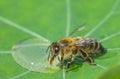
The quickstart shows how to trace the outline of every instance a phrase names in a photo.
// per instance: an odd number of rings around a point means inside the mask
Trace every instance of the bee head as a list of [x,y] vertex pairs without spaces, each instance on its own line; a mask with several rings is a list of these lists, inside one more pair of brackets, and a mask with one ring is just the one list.
[[57,42],[53,42],[50,46],[50,55],[51,53],[50,60],[50,65],[52,65],[52,62],[57,55],[58,55],[60,51],[60,47]]

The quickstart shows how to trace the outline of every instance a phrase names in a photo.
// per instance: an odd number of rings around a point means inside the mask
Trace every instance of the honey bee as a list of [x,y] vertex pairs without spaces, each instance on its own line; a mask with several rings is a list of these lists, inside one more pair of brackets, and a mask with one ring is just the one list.
[[[49,58],[49,62],[52,67],[52,64],[54,60],[55,56],[56,58],[57,56],[61,66],[63,65],[64,60],[68,58],[67,64],[66,66],[67,70],[70,66],[71,62],[73,62],[75,57],[77,56],[81,56],[80,57],[91,65],[92,65],[96,66],[96,62],[95,64],[92,58],[91,57],[91,56],[96,55],[96,56],[104,54],[102,53],[105,52],[105,49],[100,42],[97,41],[90,38],[82,37],[76,37],[74,38],[70,36],[79,28],[76,29],[72,32],[71,32],[69,36],[55,42],[51,43],[50,47],[49,45],[50,51],[50,56],[47,58]],[[85,25],[81,25],[81,27],[83,26]]]

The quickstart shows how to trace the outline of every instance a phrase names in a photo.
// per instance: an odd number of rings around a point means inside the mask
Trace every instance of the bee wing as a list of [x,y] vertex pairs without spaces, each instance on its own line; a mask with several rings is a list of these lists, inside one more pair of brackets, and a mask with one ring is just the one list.
[[90,45],[93,43],[93,40],[89,38],[83,38],[76,40],[74,43],[75,46],[81,46],[79,47]]

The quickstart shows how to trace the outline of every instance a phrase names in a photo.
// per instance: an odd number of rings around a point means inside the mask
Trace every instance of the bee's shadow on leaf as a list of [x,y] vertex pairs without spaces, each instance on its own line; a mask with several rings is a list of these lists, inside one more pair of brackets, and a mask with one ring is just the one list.
[[80,56],[76,56],[78,57],[75,57],[74,61],[72,62],[69,69],[66,69],[66,64],[67,66],[68,59],[65,60],[63,65],[63,69],[67,70],[67,72],[72,71],[72,72],[76,72],[79,71],[79,70],[82,66],[84,62],[84,61]]

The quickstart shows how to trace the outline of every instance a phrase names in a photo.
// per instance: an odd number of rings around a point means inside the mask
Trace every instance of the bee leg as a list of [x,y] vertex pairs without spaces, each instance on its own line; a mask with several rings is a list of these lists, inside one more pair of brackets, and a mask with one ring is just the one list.
[[62,70],[63,66],[63,60],[64,56],[63,49],[60,51],[62,52],[60,56],[58,56],[58,59],[60,63],[60,67]]
[[83,59],[89,63],[91,65],[97,66],[96,65],[91,57],[89,57],[87,53],[82,50],[80,50],[81,54]]
[[73,60],[73,56],[71,54],[70,56],[67,63],[66,67],[67,71],[70,67],[71,63]]
[[92,59],[90,58],[92,57],[86,57],[85,60],[86,61],[91,65],[96,66],[96,62],[95,64]]
[[70,67],[72,61],[74,60],[73,55],[77,53],[77,49],[73,50],[72,51],[72,55],[70,55],[66,66],[66,71],[68,71]]
[[58,59],[60,63],[60,68],[64,67],[63,66],[63,56],[59,57],[58,58]]

